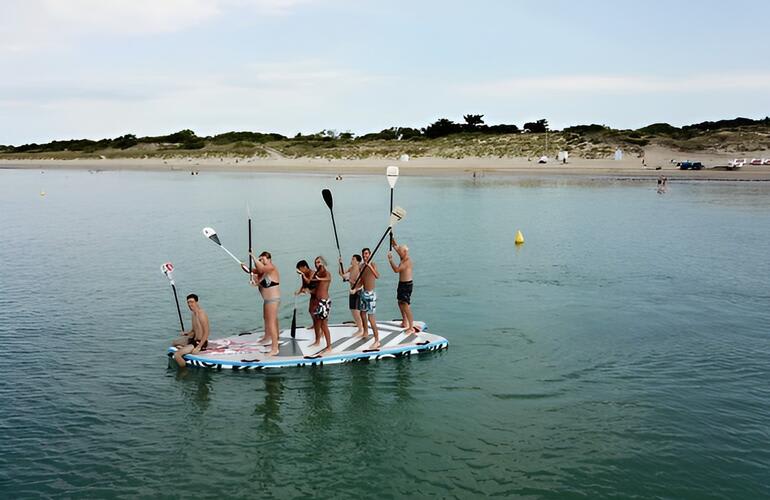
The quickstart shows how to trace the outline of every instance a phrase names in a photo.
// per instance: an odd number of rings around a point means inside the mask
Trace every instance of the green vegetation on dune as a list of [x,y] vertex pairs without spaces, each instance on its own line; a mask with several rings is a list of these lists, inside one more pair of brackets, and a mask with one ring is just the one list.
[[27,144],[19,146],[0,146],[0,158],[12,159],[139,158],[272,157],[350,159],[399,156],[457,158],[472,157],[538,157],[544,154],[553,155],[564,149],[574,156],[593,159],[610,157],[619,146],[629,153],[640,153],[645,146],[655,145],[688,152],[740,152],[770,149],[770,118],[756,120],[741,118],[676,127],[666,123],[657,123],[635,130],[620,130],[597,124],[571,126],[559,131],[550,131],[546,119],[525,123],[522,128],[511,124],[486,125],[482,115],[465,115],[463,124],[443,118],[423,128],[394,127],[356,137],[350,132],[338,133],[330,129],[309,135],[298,134],[292,138],[274,133],[236,131],[205,137],[198,136],[190,129],[163,136],[138,137],[130,133],[113,139],[91,140],[87,139],[54,141],[44,144]]

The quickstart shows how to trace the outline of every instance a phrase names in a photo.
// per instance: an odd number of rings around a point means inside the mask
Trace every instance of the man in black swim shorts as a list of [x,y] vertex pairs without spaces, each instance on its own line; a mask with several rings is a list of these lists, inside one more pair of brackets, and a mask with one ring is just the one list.
[[392,252],[388,252],[387,256],[390,265],[393,271],[399,274],[399,282],[397,290],[397,300],[402,316],[402,327],[405,328],[404,333],[408,335],[419,332],[414,326],[411,308],[411,296],[413,288],[413,262],[409,255],[409,248],[405,245],[398,245],[393,238],[393,248],[400,257],[400,263],[396,265],[393,259]]

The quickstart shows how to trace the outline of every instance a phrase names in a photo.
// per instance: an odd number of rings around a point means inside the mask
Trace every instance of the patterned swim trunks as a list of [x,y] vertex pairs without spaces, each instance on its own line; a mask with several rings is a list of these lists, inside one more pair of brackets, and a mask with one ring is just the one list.
[[359,310],[373,315],[376,311],[376,293],[374,290],[368,291],[362,289],[359,291],[360,297]]
[[330,313],[331,305],[331,299],[319,299],[315,310],[314,315],[317,319],[324,320],[328,318]]

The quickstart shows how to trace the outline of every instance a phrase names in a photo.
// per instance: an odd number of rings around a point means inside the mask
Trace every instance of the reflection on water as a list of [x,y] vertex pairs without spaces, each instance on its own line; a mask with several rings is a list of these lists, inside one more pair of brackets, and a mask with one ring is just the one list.
[[[254,416],[261,417],[261,421],[258,427],[261,433],[270,436],[282,434],[281,423],[282,419],[280,413],[283,398],[284,386],[282,374],[265,373],[262,377],[264,381],[263,400],[255,405],[254,412]],[[257,392],[258,398],[260,395],[259,390]]]

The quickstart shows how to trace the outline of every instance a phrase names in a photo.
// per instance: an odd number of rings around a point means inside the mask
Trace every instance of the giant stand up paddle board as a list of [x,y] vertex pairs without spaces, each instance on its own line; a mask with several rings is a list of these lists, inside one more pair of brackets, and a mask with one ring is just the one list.
[[[369,349],[374,341],[370,330],[369,338],[352,337],[357,328],[351,323],[329,325],[333,351],[320,357],[317,353],[321,350],[318,346],[310,346],[315,337],[312,328],[296,328],[296,337],[292,339],[290,330],[283,330],[279,336],[280,352],[275,356],[269,356],[266,352],[270,347],[257,344],[257,340],[262,337],[263,331],[245,332],[241,334],[209,341],[207,349],[196,354],[189,354],[184,356],[188,365],[215,369],[256,370],[272,368],[345,363],[359,361],[402,357],[446,349],[448,345],[448,339],[426,332],[425,322],[414,322],[421,331],[416,335],[406,335],[398,322],[377,322],[381,346],[377,351]],[[170,347],[167,354],[171,357],[177,348]]]

